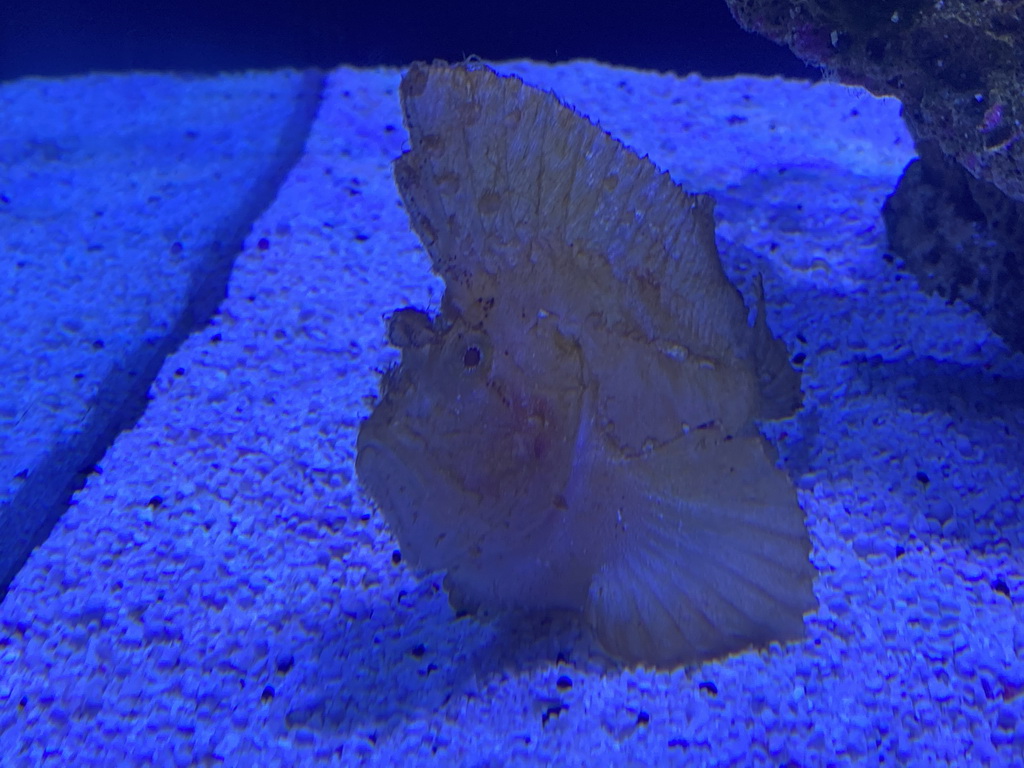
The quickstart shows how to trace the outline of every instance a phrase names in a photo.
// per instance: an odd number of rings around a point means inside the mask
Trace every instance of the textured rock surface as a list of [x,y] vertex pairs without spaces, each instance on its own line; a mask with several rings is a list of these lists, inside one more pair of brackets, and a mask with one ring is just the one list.
[[1015,223],[1024,200],[1024,20],[1024,0],[973,1],[963,0],[883,2],[854,0],[726,0],[740,24],[786,45],[807,62],[820,65],[844,83],[862,85],[876,94],[897,96],[904,103],[903,114],[924,162],[910,169],[885,214],[892,250],[912,269],[925,287],[952,301],[959,297],[983,314],[992,327],[1016,348],[1022,348],[1022,257],[1020,225]]
[[932,142],[921,146],[921,157],[907,167],[894,194],[887,199],[883,211],[891,247],[914,273],[923,288],[933,291],[949,302],[961,299],[983,315],[994,330],[1016,349],[1024,350],[1024,203],[1010,199],[991,184],[973,178],[956,163],[945,158]]
[[904,103],[904,117],[916,141],[932,141],[979,179],[989,181],[1011,198],[1024,201],[1024,71],[1024,0],[964,0],[880,2],[873,0],[726,0],[740,25],[786,45],[807,62],[823,66],[843,83],[863,85],[876,94],[897,96]]

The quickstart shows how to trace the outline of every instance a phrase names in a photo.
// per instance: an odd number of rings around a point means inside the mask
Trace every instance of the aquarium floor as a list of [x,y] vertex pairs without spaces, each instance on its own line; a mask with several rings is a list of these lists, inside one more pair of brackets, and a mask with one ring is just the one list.
[[16,578],[0,608],[0,765],[430,765],[457,766],[570,765],[1015,765],[1024,753],[1024,526],[1021,458],[1024,453],[1024,358],[1013,356],[968,307],[921,294],[914,279],[886,258],[879,207],[913,153],[895,104],[835,85],[748,78],[713,81],[623,70],[582,61],[553,67],[522,63],[503,67],[556,92],[693,190],[716,193],[720,245],[727,270],[749,298],[753,274],[763,273],[771,323],[803,365],[804,408],[792,420],[764,426],[796,484],[811,534],[819,610],[806,616],[807,639],[671,672],[611,669],[568,624],[542,628],[453,616],[437,576],[413,574],[353,474],[354,437],[383,371],[396,357],[384,343],[384,315],[409,303],[437,309],[441,293],[397,198],[389,163],[405,146],[394,71],[337,70],[328,75],[323,101],[302,156],[245,239],[218,314],[168,357],[150,388],[150,403],[134,428],[121,434]]

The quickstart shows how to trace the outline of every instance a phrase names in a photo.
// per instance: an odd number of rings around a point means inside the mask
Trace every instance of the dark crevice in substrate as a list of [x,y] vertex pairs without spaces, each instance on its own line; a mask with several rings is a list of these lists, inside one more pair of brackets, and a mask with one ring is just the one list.
[[0,564],[0,602],[6,596],[9,586],[33,549],[43,543],[67,508],[75,491],[80,489],[120,433],[133,427],[145,411],[150,387],[167,357],[175,352],[189,335],[206,327],[226,295],[229,279],[242,242],[259,216],[274,201],[285,178],[302,155],[318,111],[325,82],[325,73],[319,70],[305,71],[297,105],[280,136],[274,156],[279,160],[263,177],[254,179],[247,196],[240,200],[234,220],[224,222],[209,240],[215,244],[190,277],[186,304],[174,327],[161,339],[140,339],[137,348],[119,365],[115,365],[100,387],[101,398],[75,436],[54,446],[46,457],[29,473],[5,512],[16,524],[3,533],[21,538],[10,547],[18,556]]

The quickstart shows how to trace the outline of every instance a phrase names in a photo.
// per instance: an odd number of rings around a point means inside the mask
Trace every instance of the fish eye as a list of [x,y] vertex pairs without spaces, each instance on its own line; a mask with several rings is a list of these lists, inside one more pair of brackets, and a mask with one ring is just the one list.
[[452,370],[468,376],[476,376],[487,373],[492,361],[491,354],[492,346],[489,338],[483,333],[471,330],[464,332],[455,332],[447,334],[444,353],[447,367]]
[[463,365],[468,369],[476,368],[482,360],[482,353],[478,346],[470,346],[464,351],[463,358]]

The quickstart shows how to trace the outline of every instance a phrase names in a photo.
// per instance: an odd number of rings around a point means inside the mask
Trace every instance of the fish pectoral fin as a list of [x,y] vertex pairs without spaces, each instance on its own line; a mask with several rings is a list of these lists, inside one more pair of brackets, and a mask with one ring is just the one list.
[[[606,651],[624,661],[666,667],[703,660],[775,641],[797,640],[804,635],[803,614],[818,607],[812,588],[814,569],[809,560],[810,543],[800,509],[785,474],[771,465],[757,436],[721,442],[713,447],[717,463],[734,466],[735,471],[715,473],[675,472],[665,487],[651,488],[644,503],[623,511],[613,534],[617,540],[592,581],[583,614]],[[692,488],[688,498],[676,493],[676,484]],[[687,462],[666,456],[669,465],[687,467]],[[740,464],[756,464],[744,471]]]

